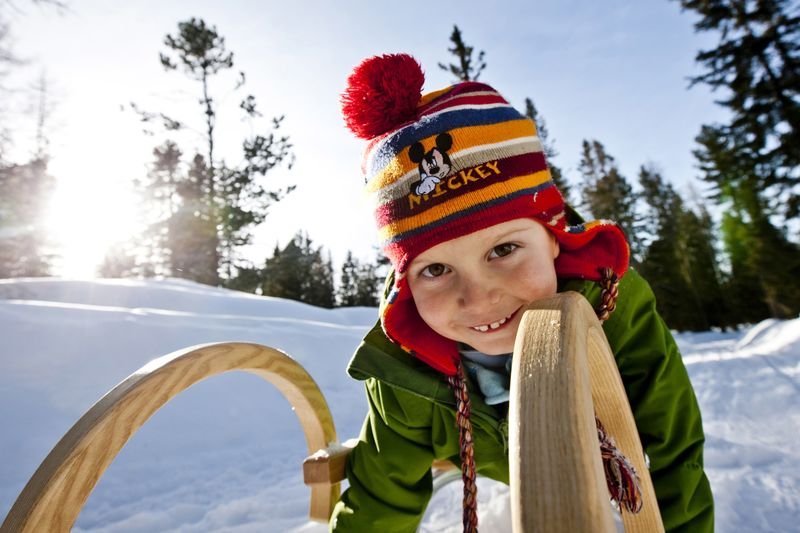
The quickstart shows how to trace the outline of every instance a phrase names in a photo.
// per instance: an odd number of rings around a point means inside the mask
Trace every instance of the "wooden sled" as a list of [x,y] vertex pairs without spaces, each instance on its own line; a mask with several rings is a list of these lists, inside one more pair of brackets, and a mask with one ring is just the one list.
[[[509,416],[510,434],[510,489],[514,532],[612,532],[614,527],[600,456],[594,419],[595,411],[622,452],[632,461],[641,479],[644,507],[636,516],[623,512],[624,531],[650,533],[664,530],[631,411],[612,355],[600,325],[586,299],[575,293],[564,293],[548,300],[536,302],[525,312],[515,347]],[[131,436],[161,407],[181,391],[202,380],[228,371],[239,370],[257,374],[277,387],[289,401],[301,422],[310,455],[303,463],[304,481],[311,488],[309,516],[326,522],[338,498],[346,457],[356,441],[339,444],[328,405],[314,380],[295,360],[275,349],[249,343],[217,343],[189,348],[153,360],[115,387],[83,415],[50,452],[20,494],[0,528],[0,533],[68,532],[72,528],[93,487]]]

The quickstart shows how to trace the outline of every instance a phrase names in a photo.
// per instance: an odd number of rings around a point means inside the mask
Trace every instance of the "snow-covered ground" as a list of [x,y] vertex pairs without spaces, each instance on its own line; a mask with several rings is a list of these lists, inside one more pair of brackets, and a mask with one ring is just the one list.
[[[361,384],[348,378],[344,370],[352,351],[377,314],[373,308],[326,310],[291,301],[242,294],[178,280],[150,281],[73,281],[42,279],[38,280],[0,280],[0,520],[4,517],[30,476],[57,441],[91,405],[118,382],[155,357],[195,344],[236,340],[257,342],[285,350],[307,368],[327,397],[341,440],[357,435],[366,409]],[[131,439],[96,487],[74,529],[81,532],[225,531],[316,532],[326,527],[306,522],[308,491],[302,483],[300,465],[307,452],[299,424],[284,398],[266,382],[249,374],[231,373],[200,383],[175,398]],[[717,503],[717,532],[797,531],[800,523],[800,452],[796,443],[800,428],[800,319],[788,321],[766,321],[741,332],[681,334],[677,338],[701,404],[707,437],[706,464]],[[479,489],[482,532],[508,530],[508,488],[480,479]],[[460,531],[460,483],[451,484],[435,496],[422,531]]]

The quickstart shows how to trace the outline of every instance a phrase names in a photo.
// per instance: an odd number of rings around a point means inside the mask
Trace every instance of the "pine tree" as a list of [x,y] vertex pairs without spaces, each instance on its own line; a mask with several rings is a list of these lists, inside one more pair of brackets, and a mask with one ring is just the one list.
[[[744,250],[737,251],[740,271],[748,281],[756,280],[762,292],[762,296],[771,316],[780,317],[792,316],[800,310],[800,246],[789,241],[784,232],[773,224],[770,219],[774,212],[760,193],[759,183],[775,169],[758,163],[759,156],[748,148],[746,139],[729,128],[704,126],[697,140],[700,147],[694,154],[699,163],[703,179],[715,185],[715,199],[727,206],[728,222],[722,229],[734,228],[739,235],[744,237],[747,244]],[[728,249],[729,256],[734,250]]]
[[24,164],[0,164],[0,278],[21,277],[36,277],[48,275],[52,258],[47,251],[48,244],[43,224],[43,219],[54,181],[47,171],[47,159],[38,158]]
[[148,206],[157,210],[160,216],[170,216],[176,211],[179,204],[179,199],[177,193],[177,187],[181,179],[180,166],[183,153],[175,142],[171,140],[167,140],[161,145],[153,149],[154,160],[149,171],[147,180],[138,184],[140,189],[148,196]]
[[10,24],[3,9],[11,6],[6,2],[0,2],[0,163],[10,164],[5,159],[6,149],[11,140],[11,132],[8,125],[9,123],[8,116],[12,111],[13,93],[8,80],[15,67],[19,66],[22,62],[13,51],[13,43]]
[[723,295],[721,276],[717,266],[717,253],[714,247],[713,222],[708,212],[701,206],[697,208],[698,213],[688,207],[683,199],[671,185],[665,181],[657,170],[651,166],[641,166],[639,176],[642,191],[640,196],[648,207],[648,211],[644,218],[649,241],[644,247],[644,257],[638,269],[650,283],[657,298],[657,304],[664,319],[670,327],[681,330],[708,330],[711,326],[724,327],[731,325],[726,314],[727,302]]
[[461,32],[455,24],[449,40],[453,43],[453,48],[448,48],[448,51],[456,57],[457,63],[453,63],[446,65],[442,63],[438,64],[441,69],[450,73],[455,77],[454,82],[465,81],[477,81],[481,73],[486,67],[484,60],[485,52],[481,50],[478,54],[477,58],[473,64],[473,55],[474,47],[466,45],[463,41]]
[[253,266],[242,266],[237,269],[237,275],[226,282],[226,288],[243,292],[257,294],[261,294],[261,286],[264,281],[264,269]]
[[729,262],[729,276],[723,285],[730,312],[727,322],[733,326],[744,323],[754,323],[770,316],[770,310],[766,303],[767,299],[756,270],[752,267],[750,257],[754,246],[750,243],[751,235],[750,229],[739,213],[732,211],[727,211],[722,215],[721,230],[723,243]]
[[331,308],[335,306],[335,297],[334,274],[331,257],[329,253],[327,258],[323,258],[322,249],[319,248],[310,254],[311,261],[310,276],[307,284],[305,301],[318,307]]
[[726,93],[719,103],[731,111],[732,117],[728,124],[715,126],[727,135],[737,137],[745,159],[761,167],[769,167],[770,171],[757,173],[754,184],[762,197],[782,206],[781,215],[788,219],[800,216],[800,13],[795,2],[784,0],[679,0],[683,9],[695,11],[701,18],[694,24],[696,32],[713,32],[720,36],[716,48],[698,52],[695,60],[705,68],[705,72],[692,78],[692,84],[705,83],[714,90],[723,89]]
[[[252,241],[254,227],[264,221],[269,206],[293,190],[295,186],[267,191],[261,179],[274,167],[281,164],[292,165],[293,155],[288,137],[278,133],[284,117],[273,118],[269,131],[242,140],[243,162],[237,166],[230,166],[216,154],[217,124],[220,106],[211,91],[211,80],[234,67],[233,53],[227,50],[224,38],[201,19],[193,18],[178,24],[178,34],[165,36],[166,51],[160,54],[161,65],[168,71],[180,70],[191,79],[199,83],[202,95],[200,101],[205,133],[205,171],[197,174],[203,181],[194,188],[203,194],[190,202],[195,209],[192,213],[179,213],[180,208],[172,214],[170,227],[173,232],[198,230],[203,233],[193,237],[181,236],[193,242],[204,241],[200,258],[215,262],[193,270],[202,271],[203,280],[234,280],[238,268],[249,269],[253,266],[241,260],[238,250]],[[145,111],[132,104],[133,108],[145,123],[158,123],[168,132],[178,132],[188,128],[188,123],[164,114]],[[262,117],[253,95],[247,95],[240,101],[239,108],[251,122]],[[245,84],[245,75],[240,71],[233,91],[239,91]],[[185,231],[175,226],[176,222],[192,223]],[[180,185],[176,185],[176,191],[167,195],[174,198]],[[212,269],[218,273],[213,277],[209,273]]]
[[729,321],[727,300],[723,294],[721,276],[718,268],[717,253],[713,243],[715,238],[712,218],[706,209],[698,207],[698,213],[690,209],[683,210],[680,217],[676,222],[681,232],[679,240],[679,256],[682,260],[683,274],[688,283],[691,297],[698,309],[697,319],[689,328],[698,331],[706,331],[713,327],[724,327],[736,325]]
[[185,177],[177,183],[176,192],[180,199],[180,204],[176,211],[169,217],[167,224],[167,248],[169,255],[169,268],[171,275],[214,286],[220,282],[218,269],[219,261],[217,218],[214,208],[205,201],[207,190],[209,170],[202,155],[196,154]]
[[560,168],[554,164],[554,160],[558,153],[554,147],[554,143],[550,140],[548,131],[544,117],[540,116],[533,102],[530,98],[525,98],[525,115],[533,121],[537,127],[538,136],[542,144],[545,156],[554,182],[563,195],[567,203],[571,203],[569,198],[570,194],[570,188],[566,181]]
[[[139,195],[143,219],[149,221],[147,227],[132,240],[139,252],[134,254],[134,267],[126,271],[132,276],[151,272],[155,275],[172,275],[170,260],[171,255],[169,233],[170,221],[181,207],[181,197],[177,190],[185,177],[181,168],[183,155],[177,144],[171,140],[166,140],[163,144],[153,149],[153,160],[150,164],[145,178],[134,180],[134,186]],[[112,265],[120,261],[124,264],[128,262],[127,258],[113,256],[126,247],[121,244],[108,252],[106,262]]]
[[[44,219],[55,181],[48,173],[49,158],[48,153],[47,122],[51,111],[48,99],[47,83],[43,75],[34,87],[33,93],[13,87],[9,77],[22,62],[12,51],[11,27],[6,18],[5,8],[16,6],[0,1],[0,277],[41,276],[49,275],[55,256],[50,250],[51,244],[48,240],[44,225]],[[36,133],[32,154],[21,161],[13,161],[8,158],[7,147],[13,140],[9,125],[11,116],[21,115],[14,95],[23,94],[34,99],[37,111],[35,117]]]
[[342,307],[362,306],[373,307],[378,305],[377,287],[379,280],[376,272],[377,266],[369,263],[361,263],[358,259],[354,258],[352,252],[349,251],[341,269],[340,282],[337,292],[338,305]]
[[692,300],[692,311],[688,312],[685,302],[689,289],[686,279],[682,276],[680,261],[678,254],[678,221],[682,211],[678,196],[670,185],[664,182],[660,175],[655,169],[648,167],[640,167],[639,180],[642,190],[642,198],[649,209],[645,217],[645,224],[648,236],[639,270],[648,281],[655,295],[659,312],[669,326],[674,329],[687,330],[697,310]]
[[[260,224],[266,219],[269,206],[281,200],[295,189],[294,184],[282,190],[266,190],[257,178],[265,176],[267,172],[285,160],[293,158],[290,144],[287,136],[277,137],[275,132],[280,126],[283,116],[273,120],[275,130],[266,136],[259,135],[244,141],[243,148],[245,164],[239,169],[222,168],[220,174],[220,219],[222,223],[220,227],[222,268],[229,280],[233,278],[237,269],[246,267],[236,251],[252,242],[251,228]],[[254,102],[250,101],[249,111],[255,114]]]
[[354,306],[356,298],[357,292],[358,263],[349,250],[341,268],[340,281],[337,293],[337,298],[339,306],[346,307]]
[[276,245],[271,257],[266,260],[264,271],[264,278],[261,288],[262,295],[273,296],[302,301],[304,277],[307,278],[308,273],[303,261],[302,244],[302,236],[298,233],[282,250]]
[[370,263],[364,263],[359,265],[358,272],[356,298],[354,304],[355,306],[376,307],[379,305],[379,288],[382,284],[382,279],[377,273],[377,265]]
[[596,140],[589,142],[584,139],[582,147],[582,158],[579,166],[583,179],[582,191],[583,202],[582,207],[588,210],[595,218],[608,219],[615,221],[623,230],[630,244],[633,264],[637,263],[641,256],[639,241],[639,224],[636,208],[637,197],[628,181],[620,173],[612,156],[606,153],[604,146]]
[[272,256],[266,261],[261,289],[263,295],[292,299],[321,307],[332,308],[335,302],[332,262],[330,258],[323,259],[322,247],[314,248],[308,236],[298,232],[291,241],[282,249],[276,246]]

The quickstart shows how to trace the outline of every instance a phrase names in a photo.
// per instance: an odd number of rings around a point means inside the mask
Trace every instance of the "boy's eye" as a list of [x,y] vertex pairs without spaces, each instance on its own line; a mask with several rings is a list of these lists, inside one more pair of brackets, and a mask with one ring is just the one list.
[[518,246],[512,243],[503,243],[493,248],[489,258],[504,257],[512,253]]
[[447,267],[440,263],[437,263],[426,266],[421,272],[421,275],[425,277],[439,277],[447,272]]

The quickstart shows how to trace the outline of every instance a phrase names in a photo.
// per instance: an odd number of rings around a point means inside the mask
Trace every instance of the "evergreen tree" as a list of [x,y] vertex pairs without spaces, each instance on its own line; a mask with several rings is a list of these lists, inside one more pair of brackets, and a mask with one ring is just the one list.
[[307,279],[308,273],[305,269],[302,250],[302,235],[298,234],[282,249],[276,245],[271,257],[266,260],[261,291],[263,295],[279,297],[301,301],[303,300],[303,288],[304,278]]
[[196,154],[185,177],[177,183],[176,191],[180,199],[180,204],[175,212],[168,219],[166,233],[170,275],[216,286],[219,282],[218,264],[219,260],[217,223],[218,219],[212,206],[205,201],[207,191],[209,170],[202,155]]
[[[260,224],[265,220],[270,205],[279,201],[296,188],[292,185],[283,190],[268,190],[255,178],[265,176],[267,172],[285,160],[292,158],[288,136],[277,137],[274,131],[265,136],[258,135],[251,139],[245,140],[243,144],[244,158],[244,165],[239,169],[222,168],[220,174],[220,219],[222,223],[220,227],[222,266],[228,280],[233,278],[237,269],[248,267],[242,265],[242,259],[236,251],[251,243],[252,237],[251,228]],[[283,116],[273,120],[275,131],[279,128]],[[250,101],[249,111],[255,113],[254,102]]]
[[748,225],[742,218],[740,213],[727,211],[722,215],[721,231],[724,248],[727,254],[730,272],[728,278],[724,283],[724,289],[730,311],[729,323],[734,326],[743,323],[756,323],[770,316],[770,310],[766,303],[767,299],[757,273],[752,266],[750,260],[752,245],[748,242],[751,237]]
[[10,6],[8,3],[0,1],[0,162],[4,162],[4,156],[11,139],[11,132],[8,126],[9,122],[7,117],[11,113],[12,103],[14,101],[12,89],[9,85],[8,79],[14,68],[22,63],[12,49],[12,43],[11,26],[7,19],[4,9]]
[[[146,271],[158,275],[172,275],[170,260],[171,256],[169,232],[170,222],[181,206],[181,198],[178,192],[178,187],[185,178],[181,168],[183,155],[177,144],[171,140],[166,140],[163,144],[153,149],[153,160],[150,164],[145,179],[134,179],[134,186],[139,195],[143,219],[148,221],[148,225],[141,234],[132,239],[138,249],[134,260],[135,266],[126,272],[133,276],[142,274]],[[106,261],[113,265],[119,261],[126,263],[129,259],[113,257],[125,246],[120,245],[109,251]]]
[[148,205],[158,210],[160,216],[170,216],[176,212],[179,204],[177,192],[178,185],[181,180],[180,166],[183,153],[173,140],[167,140],[160,146],[153,149],[154,160],[148,175],[148,181],[139,184],[141,189],[148,195]]
[[684,276],[679,253],[679,230],[678,225],[682,212],[682,202],[670,184],[666,183],[655,169],[647,167],[640,167],[639,179],[642,190],[642,198],[648,207],[645,222],[648,237],[639,269],[642,275],[648,280],[655,295],[659,312],[670,327],[679,330],[694,329],[690,326],[699,312],[694,299],[689,300],[687,305],[687,296],[690,292],[687,280]]
[[725,327],[729,324],[725,315],[726,305],[721,286],[721,282],[714,245],[713,223],[707,211],[700,206],[698,214],[687,207],[683,199],[653,166],[641,166],[639,176],[641,197],[648,207],[644,225],[650,241],[644,248],[644,256],[639,268],[644,277],[649,281],[657,298],[657,303],[662,316],[670,327],[681,330],[708,330],[711,326]]
[[700,18],[695,24],[696,32],[717,32],[720,40],[715,48],[698,52],[696,59],[706,70],[693,78],[692,83],[705,83],[714,90],[725,89],[727,95],[718,102],[732,112],[730,124],[716,126],[739,139],[744,159],[761,167],[769,167],[769,172],[760,171],[754,178],[754,184],[760,195],[784,207],[781,213],[786,219],[800,216],[800,96],[800,12],[796,3],[787,0],[680,0],[681,7],[698,13]]
[[683,210],[680,217],[676,222],[681,232],[678,242],[683,274],[688,283],[690,295],[698,310],[697,317],[690,326],[692,330],[705,331],[713,327],[724,327],[736,325],[728,317],[728,304],[723,292],[720,273],[717,267],[717,253],[713,245],[715,238],[712,218],[706,209],[698,206],[698,213],[690,209]]
[[[22,63],[12,50],[11,28],[4,9],[17,7],[7,2],[0,2],[0,277],[41,276],[49,275],[54,256],[50,251],[44,224],[44,219],[55,181],[48,173],[49,158],[46,122],[50,115],[47,86],[44,76],[36,83],[32,92],[14,87],[10,76]],[[37,111],[35,117],[36,133],[32,154],[22,160],[13,161],[8,158],[7,150],[12,141],[11,119],[22,115],[16,95],[34,99]],[[55,3],[50,1],[44,1],[45,5]]]
[[38,158],[24,164],[0,163],[0,278],[21,277],[35,277],[48,275],[52,258],[47,251],[47,242],[43,222],[45,212],[54,181],[47,171],[47,159]]
[[334,272],[330,255],[323,260],[321,247],[311,251],[309,248],[306,252],[310,258],[310,276],[306,285],[306,293],[304,301],[318,307],[331,308],[335,306],[335,297]]
[[473,55],[474,47],[466,45],[463,41],[461,32],[455,24],[449,40],[453,43],[453,48],[448,48],[448,51],[455,56],[457,62],[446,65],[442,63],[438,64],[441,69],[450,73],[455,77],[454,82],[465,81],[477,81],[481,73],[486,67],[484,60],[485,52],[481,50],[478,54],[477,58],[473,64]]
[[[773,317],[786,317],[795,315],[800,309],[800,246],[789,241],[784,232],[771,223],[770,216],[774,214],[769,208],[759,186],[764,178],[772,174],[774,170],[771,166],[759,164],[759,155],[748,148],[746,136],[729,128],[704,126],[697,140],[701,147],[693,152],[700,164],[703,179],[716,185],[715,198],[727,206],[729,215],[723,230],[734,229],[739,236],[743,236],[747,244],[745,248],[736,252],[744,256],[736,257],[741,273],[747,280],[758,280],[763,300]],[[726,238],[726,244],[731,244],[729,234]],[[729,256],[733,254],[734,250],[728,249]]]
[[311,239],[302,233],[297,233],[291,241],[281,250],[276,244],[272,257],[266,261],[261,289],[263,295],[293,299],[317,306],[330,308],[334,306],[335,300],[332,263],[330,257],[323,259],[322,247],[313,248]]
[[374,247],[375,257],[373,264],[376,280],[377,299],[379,303],[385,292],[385,283],[392,269],[391,262],[389,259],[379,247]]
[[[14,2],[10,0],[0,0],[0,162],[10,163],[5,158],[7,147],[12,141],[9,115],[22,115],[20,103],[15,97],[21,95],[27,96],[29,91],[24,88],[15,85],[12,74],[21,66],[27,64],[13,50],[13,37],[11,25],[9,21],[23,9],[19,2]],[[32,4],[51,6],[60,9],[65,7],[64,3],[58,0],[30,0]],[[46,84],[40,80],[34,87],[34,91],[42,95],[47,95]],[[37,126],[41,126],[48,113],[43,113],[40,106]],[[45,152],[38,150],[28,163],[33,163],[36,159],[41,159]],[[37,148],[43,146],[38,141],[47,140],[43,137],[37,137]],[[37,128],[37,133],[44,133],[44,128]]]
[[357,289],[358,262],[353,256],[352,252],[348,251],[347,255],[341,269],[339,286],[337,292],[337,298],[339,306],[346,307],[354,306],[356,297]]
[[377,273],[377,265],[370,263],[364,263],[359,265],[356,289],[356,297],[354,305],[368,307],[377,307],[380,301],[379,296],[379,289],[382,285],[382,278]]
[[569,198],[570,194],[570,188],[566,181],[560,168],[554,164],[554,160],[558,153],[554,147],[554,143],[550,140],[548,131],[544,117],[540,116],[533,102],[530,98],[525,98],[525,115],[535,123],[537,127],[538,136],[542,144],[545,156],[553,178],[553,181],[562,193],[567,203],[571,203]]
[[[288,137],[278,134],[284,117],[273,118],[271,128],[265,133],[244,139],[242,143],[243,162],[234,168],[216,155],[217,121],[220,107],[211,90],[211,80],[234,67],[233,53],[227,50],[224,39],[214,27],[210,27],[201,19],[193,18],[178,24],[178,34],[165,36],[167,51],[160,54],[161,63],[167,71],[181,70],[191,79],[199,83],[202,95],[200,101],[204,127],[205,158],[204,171],[183,179],[192,187],[191,205],[176,206],[170,218],[169,231],[181,233],[180,239],[169,238],[173,244],[181,242],[203,243],[200,253],[194,254],[196,260],[206,260],[210,263],[190,269],[181,261],[181,271],[201,274],[204,283],[219,283],[220,279],[234,280],[238,268],[248,269],[252,266],[243,262],[237,251],[252,241],[252,228],[265,220],[269,205],[280,200],[295,188],[267,190],[261,180],[268,171],[285,162],[291,167],[293,157]],[[145,111],[131,105],[145,123],[158,123],[167,131],[177,132],[188,128],[187,123],[164,114]],[[262,117],[253,95],[246,95],[238,106],[247,119],[253,121]],[[180,183],[175,182],[175,191],[163,193],[172,199],[181,198]],[[240,71],[233,91],[239,91],[245,84],[245,75]],[[164,182],[150,181],[157,190]],[[176,227],[180,223],[190,223],[186,228]],[[201,233],[192,236],[185,234],[195,230]]]
[[347,256],[342,266],[339,287],[337,293],[339,306],[344,307],[360,306],[373,307],[378,305],[377,287],[379,280],[376,271],[377,266],[369,263],[362,264],[349,250]]
[[237,269],[237,275],[226,283],[226,288],[260,295],[261,287],[264,281],[264,269],[253,266],[242,266]]
[[583,201],[582,207],[588,210],[594,218],[609,219],[618,223],[624,232],[630,244],[633,264],[637,263],[640,258],[640,248],[638,240],[639,221],[636,212],[637,195],[633,191],[632,186],[620,173],[612,156],[606,153],[604,146],[596,140],[589,142],[584,140],[582,146],[582,158],[579,166],[583,179],[582,193]]

